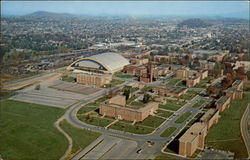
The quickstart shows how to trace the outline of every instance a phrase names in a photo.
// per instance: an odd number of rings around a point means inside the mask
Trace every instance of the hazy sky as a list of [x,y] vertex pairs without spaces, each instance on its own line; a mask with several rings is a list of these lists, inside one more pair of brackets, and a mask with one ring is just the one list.
[[203,2],[199,1],[179,1],[175,2],[171,1],[91,1],[28,1],[1,1],[1,11],[3,15],[22,15],[30,13],[37,11],[46,11],[62,13],[82,14],[99,15],[105,14],[116,15],[212,15],[219,15],[228,13],[239,14],[244,15],[249,13],[249,1],[207,1]]

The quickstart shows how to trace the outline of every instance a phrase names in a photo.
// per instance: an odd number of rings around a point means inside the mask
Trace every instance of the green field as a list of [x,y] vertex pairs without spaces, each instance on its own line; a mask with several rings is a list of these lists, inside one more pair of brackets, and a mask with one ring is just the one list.
[[191,112],[187,112],[185,113],[178,118],[175,122],[176,123],[183,123],[191,114]]
[[198,108],[199,107],[204,103],[206,102],[203,100],[201,100],[199,101],[192,106],[194,108]]
[[71,82],[76,82],[76,78],[74,77],[62,77],[62,81]]
[[180,81],[175,85],[181,87],[186,87],[186,85],[183,81]]
[[93,116],[85,115],[77,115],[77,116],[79,120],[84,122],[88,124],[97,126],[104,127],[113,122],[115,120],[110,119],[105,117],[106,118],[101,118]]
[[53,125],[56,120],[64,114],[64,110],[62,109],[40,105],[33,104],[8,100],[0,101],[0,129],[1,127],[0,136],[0,153],[3,159],[59,159],[64,153],[68,147],[68,143],[66,138]]
[[109,128],[122,131],[127,132],[138,134],[148,134],[152,132],[153,132],[154,128],[145,127],[141,126],[128,124],[120,122],[118,122],[114,124],[109,127]]
[[139,97],[137,94],[137,96],[135,95],[131,97],[126,101],[126,104],[128,104],[132,103],[135,99]]
[[133,102],[129,104],[132,106],[141,106],[142,107],[146,105],[142,102],[138,101],[133,101]]
[[176,158],[171,157],[167,155],[159,155],[155,157],[155,160],[169,160],[167,159],[172,160],[176,160]]
[[164,137],[169,137],[176,129],[176,127],[170,127],[168,128],[159,136]]
[[210,83],[208,82],[214,78],[211,77],[206,77],[206,78],[200,81],[200,83],[193,87],[196,88],[206,88],[206,85]]
[[65,120],[60,123],[60,127],[72,138],[73,142],[73,144],[71,154],[73,154],[80,150],[84,149],[86,147],[99,137],[102,134],[91,131],[89,131],[84,129],[80,129],[72,126],[66,121]]
[[171,116],[173,113],[171,112],[166,111],[159,109],[158,108],[157,113],[156,115],[167,118]]
[[188,90],[185,94],[181,95],[180,99],[181,97],[181,99],[190,100],[194,98],[200,91],[198,91]]
[[250,80],[248,80],[246,84],[244,86],[243,90],[246,91],[250,91]]
[[166,85],[169,86],[175,86],[177,82],[181,81],[181,79],[177,78],[173,78],[169,80]]
[[182,107],[183,106],[177,105],[167,104],[161,105],[160,103],[159,107],[164,109],[169,110],[176,111]]
[[106,88],[110,88],[114,87],[123,83],[125,81],[115,79],[111,79],[113,80],[108,84],[106,84],[102,87]]
[[78,112],[78,114],[83,114],[94,110],[98,108],[94,107],[89,107],[85,106],[81,108]]
[[136,124],[150,127],[156,128],[160,125],[165,121],[165,119],[158,117],[150,116],[148,117],[141,122],[137,122]]
[[244,98],[240,100],[233,100],[229,108],[220,113],[221,118],[220,116],[219,122],[211,127],[206,138],[205,142],[207,146],[211,146],[214,148],[224,150],[228,150],[235,153],[235,158],[247,158],[247,151],[244,143],[241,136],[240,125],[241,118],[249,102],[250,97],[250,93],[246,94],[244,94]]
[[91,102],[85,105],[85,107],[99,107],[99,105],[102,101],[103,102],[108,99],[105,95],[104,97],[102,97],[98,99],[93,102]]
[[186,102],[178,101],[171,100],[167,100],[167,103],[163,105],[161,104],[158,106],[161,108],[168,110],[176,111],[182,107]]

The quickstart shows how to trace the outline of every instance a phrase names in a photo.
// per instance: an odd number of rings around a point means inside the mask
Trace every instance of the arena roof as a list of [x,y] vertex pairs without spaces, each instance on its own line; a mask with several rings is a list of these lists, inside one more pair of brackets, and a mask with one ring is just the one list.
[[72,67],[80,67],[93,68],[102,70],[107,71],[110,73],[113,73],[123,69],[124,66],[129,64],[129,61],[119,54],[111,52],[106,52],[108,53],[104,53],[80,59],[74,62],[69,66]]

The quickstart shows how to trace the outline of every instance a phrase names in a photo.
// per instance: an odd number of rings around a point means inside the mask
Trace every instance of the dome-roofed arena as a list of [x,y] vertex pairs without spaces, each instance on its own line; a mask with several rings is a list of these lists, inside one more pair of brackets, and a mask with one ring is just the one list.
[[124,66],[129,64],[129,61],[119,54],[111,52],[106,52],[108,53],[104,53],[96,55],[95,55],[77,60],[70,65],[67,69],[70,70],[86,71],[90,72],[109,73],[113,74],[114,73],[123,69]]

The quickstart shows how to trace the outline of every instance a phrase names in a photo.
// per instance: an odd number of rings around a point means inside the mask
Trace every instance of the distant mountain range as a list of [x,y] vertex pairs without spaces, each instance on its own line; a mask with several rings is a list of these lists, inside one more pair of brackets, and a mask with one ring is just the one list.
[[[138,18],[142,17],[153,18],[157,17],[158,18],[163,17],[168,18],[172,18],[189,19],[185,22],[184,20],[183,24],[179,24],[181,25],[185,25],[185,23],[189,23],[187,25],[191,27],[207,26],[206,22],[202,22],[201,18],[202,19],[210,19],[219,20],[231,18],[232,19],[242,19],[249,20],[248,17],[244,16],[246,15],[245,12],[237,12],[235,13],[231,13],[218,15],[214,14],[204,15],[162,15],[155,16],[157,15],[153,15],[135,16]],[[102,17],[114,17],[112,16],[118,17],[116,16],[126,17],[126,16],[126,15],[115,15],[107,14],[108,15],[103,14],[98,16],[99,15],[88,15],[84,14],[82,15],[78,15],[67,13],[61,13],[42,11],[37,11],[32,13],[24,15],[14,15],[3,14],[2,16],[10,17],[15,16],[13,17],[19,16],[24,17],[43,18],[63,18],[82,17],[87,17],[92,16],[97,17],[101,16]],[[127,16],[130,16],[132,15],[127,15]]]
[[42,18],[69,18],[76,17],[76,15],[74,15],[66,13],[58,13],[50,12],[42,11],[38,11],[30,14],[28,14],[22,17],[27,17]]
[[192,19],[188,19],[183,21],[176,26],[180,27],[184,27],[185,26],[189,28],[205,28],[210,26],[213,25],[209,23],[202,20],[198,18],[194,18]]

